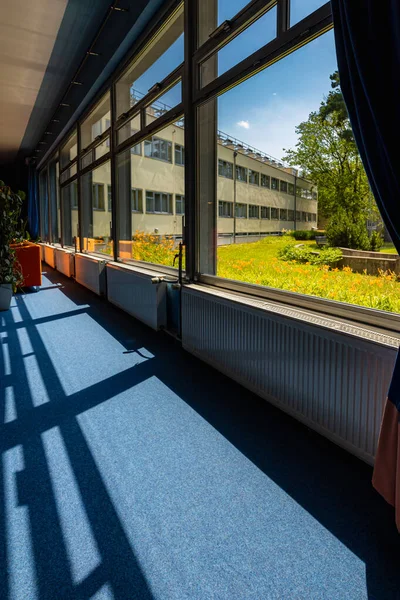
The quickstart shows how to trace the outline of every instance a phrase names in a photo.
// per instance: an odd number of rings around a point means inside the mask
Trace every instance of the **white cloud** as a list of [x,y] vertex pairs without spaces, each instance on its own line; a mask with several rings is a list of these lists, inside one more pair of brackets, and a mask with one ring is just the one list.
[[275,92],[271,95],[276,96],[278,94]]
[[238,122],[237,121],[237,125],[245,129],[250,129],[250,125],[248,121],[242,120]]

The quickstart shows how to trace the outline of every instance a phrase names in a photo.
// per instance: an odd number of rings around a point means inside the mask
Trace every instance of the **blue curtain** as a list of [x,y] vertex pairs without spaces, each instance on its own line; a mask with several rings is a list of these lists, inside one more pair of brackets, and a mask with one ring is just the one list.
[[28,230],[33,240],[39,236],[39,210],[38,187],[37,172],[34,166],[30,165],[28,175]]
[[[400,251],[400,172],[399,151],[400,113],[400,0],[365,0],[358,2],[351,0],[331,0],[333,15],[337,55],[341,87],[356,141],[376,200],[382,216],[397,250]],[[396,364],[383,417],[373,477],[373,485],[395,509],[397,526],[400,532],[400,354]]]

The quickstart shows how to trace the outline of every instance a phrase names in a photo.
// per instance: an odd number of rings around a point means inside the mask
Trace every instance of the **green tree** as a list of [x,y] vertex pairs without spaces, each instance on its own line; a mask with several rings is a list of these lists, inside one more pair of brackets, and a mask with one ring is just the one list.
[[285,161],[292,165],[300,168],[304,176],[317,184],[319,201],[318,209],[323,216],[330,218],[344,210],[352,220],[366,219],[369,203],[369,186],[365,171],[354,139],[339,82],[338,72],[330,76],[332,89],[317,111],[311,113],[307,121],[300,123],[296,128],[299,139],[295,149],[286,150]]

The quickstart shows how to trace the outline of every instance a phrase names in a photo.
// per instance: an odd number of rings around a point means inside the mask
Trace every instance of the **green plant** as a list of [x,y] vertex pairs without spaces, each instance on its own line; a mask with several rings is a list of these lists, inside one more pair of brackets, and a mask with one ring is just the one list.
[[291,231],[289,235],[293,237],[295,239],[301,241],[309,240],[313,240],[317,237],[315,236],[324,235],[325,231],[309,230],[294,230],[296,231]]
[[278,253],[279,258],[284,261],[293,261],[299,263],[314,265],[328,265],[330,266],[335,265],[342,256],[342,252],[336,248],[324,248],[319,252],[313,251],[306,247],[300,246],[296,246],[292,244],[288,244],[281,249]]
[[328,245],[336,247],[343,247],[352,249],[369,250],[371,246],[366,227],[366,225],[362,217],[355,220],[343,211],[331,218],[327,227],[326,234]]
[[376,231],[373,231],[369,239],[370,243],[370,250],[373,251],[379,251],[382,246],[383,246],[384,242],[383,236],[382,236],[380,232]]
[[22,202],[23,202],[20,196],[11,190],[10,186],[5,186],[4,182],[0,181],[0,283],[7,284],[11,284],[14,292],[22,284],[23,280],[20,266],[16,258],[15,252],[11,247],[11,243],[20,237],[21,233],[21,221],[20,217]]

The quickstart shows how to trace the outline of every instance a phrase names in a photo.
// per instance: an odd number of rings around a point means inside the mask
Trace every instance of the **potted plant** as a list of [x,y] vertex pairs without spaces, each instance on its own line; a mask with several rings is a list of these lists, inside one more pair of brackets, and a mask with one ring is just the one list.
[[10,305],[12,294],[16,291],[22,280],[21,272],[16,259],[15,252],[11,247],[11,242],[19,236],[20,217],[22,201],[18,194],[14,193],[10,187],[4,185],[4,182],[0,181],[0,310],[7,310]]

